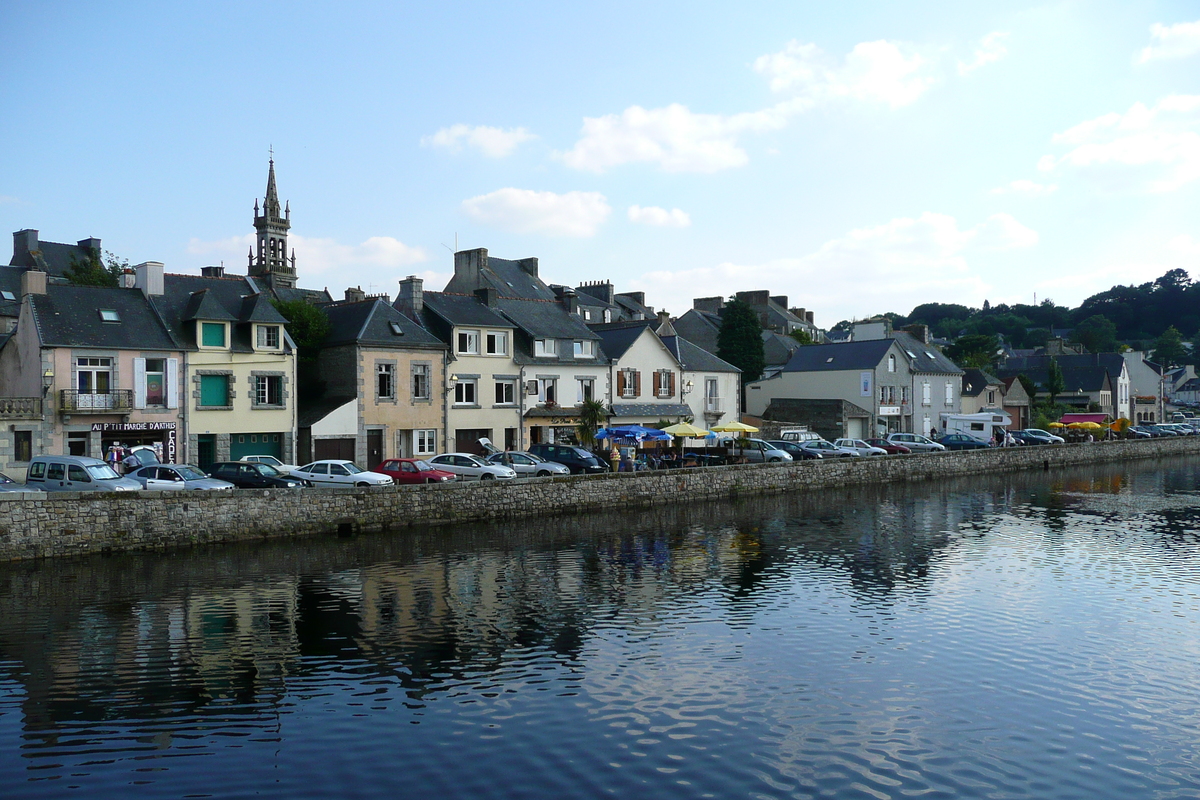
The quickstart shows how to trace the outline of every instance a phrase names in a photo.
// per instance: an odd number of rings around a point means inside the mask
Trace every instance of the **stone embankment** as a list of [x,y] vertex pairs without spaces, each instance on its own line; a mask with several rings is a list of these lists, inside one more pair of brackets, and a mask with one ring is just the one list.
[[1200,437],[981,450],[961,452],[671,470],[479,483],[374,488],[215,492],[56,493],[35,501],[23,495],[0,495],[0,561],[127,550],[148,549],[333,532],[350,533],[422,524],[445,525],[466,521],[502,519],[625,508],[644,508],[664,503],[727,499],[762,494],[808,491],[876,483],[937,480],[948,477],[1036,469],[1051,470],[1094,463],[1200,454]]

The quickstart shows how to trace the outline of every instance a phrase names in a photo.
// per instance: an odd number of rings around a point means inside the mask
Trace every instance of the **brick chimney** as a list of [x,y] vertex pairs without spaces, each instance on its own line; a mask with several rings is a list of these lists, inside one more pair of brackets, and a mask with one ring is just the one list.
[[416,276],[409,276],[399,282],[400,287],[394,307],[412,320],[420,322],[423,311],[423,279]]

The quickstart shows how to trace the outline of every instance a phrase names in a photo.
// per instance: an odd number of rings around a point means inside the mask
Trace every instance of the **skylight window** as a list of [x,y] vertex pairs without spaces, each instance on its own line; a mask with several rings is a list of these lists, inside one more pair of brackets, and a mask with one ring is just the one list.
[[7,301],[15,301],[15,297],[14,293],[10,291],[5,290],[0,292],[0,297]]
[[829,357],[826,359],[826,363],[830,363],[834,360],[833,357]]
[[98,310],[101,320],[104,322],[121,322],[118,311],[113,309],[100,309]]
[[395,321],[389,321],[389,326],[393,335],[401,336],[405,334],[399,323]]
[[912,351],[906,350],[905,351],[910,358],[916,358],[916,355]]

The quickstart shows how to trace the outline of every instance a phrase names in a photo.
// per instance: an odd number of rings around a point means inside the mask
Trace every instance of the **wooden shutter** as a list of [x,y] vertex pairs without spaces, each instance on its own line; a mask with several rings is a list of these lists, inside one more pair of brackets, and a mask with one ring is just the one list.
[[166,372],[166,395],[167,407],[172,409],[177,408],[179,404],[178,397],[178,369],[179,359],[170,358],[166,360],[167,367]]
[[668,379],[667,383],[668,385],[668,390],[667,392],[668,396],[674,397],[676,389],[676,377],[674,371],[667,373]]
[[146,406],[146,360],[143,358],[133,358],[134,376],[134,407],[138,409],[144,409]]
[[633,371],[634,385],[634,397],[641,397],[641,381],[640,379],[641,375],[640,371]]
[[626,374],[625,370],[618,370],[617,375],[617,397],[624,397],[626,385]]

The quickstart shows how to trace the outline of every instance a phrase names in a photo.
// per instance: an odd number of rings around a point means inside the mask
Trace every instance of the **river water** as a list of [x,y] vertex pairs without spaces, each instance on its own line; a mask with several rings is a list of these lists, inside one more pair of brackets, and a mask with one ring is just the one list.
[[0,566],[0,794],[7,798],[361,797],[368,798],[1165,798],[1200,797],[1200,460],[1167,461],[847,491],[485,525]]

